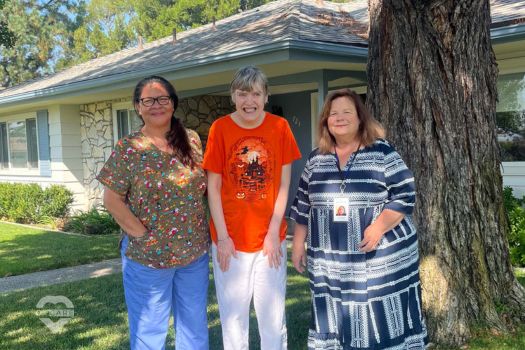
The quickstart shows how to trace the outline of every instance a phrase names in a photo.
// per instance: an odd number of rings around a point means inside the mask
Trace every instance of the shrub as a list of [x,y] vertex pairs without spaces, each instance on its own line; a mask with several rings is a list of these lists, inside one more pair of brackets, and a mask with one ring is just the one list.
[[511,260],[514,265],[521,266],[525,266],[525,209],[521,207],[515,207],[509,214],[510,229],[509,238],[509,244]]
[[511,187],[505,187],[504,192],[504,203],[509,222],[510,227],[508,236],[510,253],[512,264],[518,266],[525,266],[525,210],[523,206],[525,203],[525,197],[521,199],[514,198]]
[[40,214],[43,216],[54,218],[62,218],[68,215],[70,210],[70,206],[73,202],[73,195],[71,191],[67,189],[63,186],[56,185],[52,185],[43,191],[43,203]]
[[69,211],[70,206],[73,201],[73,194],[63,186],[53,185],[44,190],[38,184],[0,183],[0,218],[3,219],[20,223],[37,223],[41,221],[43,217],[60,218],[64,217]]
[[521,161],[525,160],[524,156],[525,154],[525,140],[518,140],[520,141],[504,142],[500,142],[500,150],[502,161]]
[[93,208],[86,212],[82,212],[71,217],[64,225],[64,230],[67,231],[85,234],[95,234],[99,235],[106,234],[115,234],[120,232],[120,228],[111,215],[104,209]]
[[0,218],[7,218],[7,212],[10,207],[10,203],[12,202],[13,193],[14,193],[12,185],[8,183],[0,183]]
[[514,197],[512,188],[508,186],[505,186],[503,192],[503,197],[505,209],[507,213],[509,213],[515,208],[521,206],[525,204],[525,197],[521,199]]
[[41,187],[36,184],[2,184],[0,192],[0,201],[2,204],[2,217],[10,221],[21,223],[34,223],[38,220],[39,212],[39,207],[42,203],[42,196],[43,192]]

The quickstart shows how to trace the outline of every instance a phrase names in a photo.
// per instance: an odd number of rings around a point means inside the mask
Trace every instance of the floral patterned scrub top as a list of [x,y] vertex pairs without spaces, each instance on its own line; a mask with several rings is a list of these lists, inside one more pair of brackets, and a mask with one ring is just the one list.
[[209,232],[206,214],[203,202],[203,196],[206,189],[206,176],[200,165],[202,158],[201,142],[196,132],[192,130],[187,130],[194,158],[198,164],[192,169],[181,163],[177,157],[158,149],[141,131],[135,132],[119,140],[114,150],[97,177],[102,184],[120,195],[125,196],[128,207],[141,221],[148,231],[144,237],[136,238],[129,235],[129,242],[126,253],[129,258],[144,265],[155,268],[167,268],[187,265],[204,254],[209,248]]

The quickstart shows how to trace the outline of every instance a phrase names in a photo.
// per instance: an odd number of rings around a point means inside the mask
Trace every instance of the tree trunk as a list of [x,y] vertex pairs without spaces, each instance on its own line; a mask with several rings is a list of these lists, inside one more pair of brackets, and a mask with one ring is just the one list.
[[368,104],[372,112],[386,127],[388,136],[414,173],[418,190],[415,217],[418,229],[421,254],[421,274],[425,312],[431,342],[461,344],[470,337],[473,326],[485,326],[504,331],[514,321],[525,320],[525,290],[515,279],[510,261],[507,240],[507,224],[502,201],[502,182],[495,121],[497,68],[490,40],[490,21],[489,0],[369,0],[370,21],[368,67]]

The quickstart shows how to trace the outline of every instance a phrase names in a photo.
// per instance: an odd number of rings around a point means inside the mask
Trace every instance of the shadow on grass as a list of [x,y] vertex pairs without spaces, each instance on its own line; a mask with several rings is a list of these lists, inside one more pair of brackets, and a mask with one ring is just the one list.
[[[40,230],[33,230],[27,228],[22,232],[16,232],[9,238],[4,238],[10,233],[2,232],[3,237],[0,249],[0,277],[16,275],[38,271],[47,270],[83,264],[118,257],[118,236],[76,236]],[[11,225],[1,225],[3,231],[6,227],[10,228]]]
[[[110,276],[12,293],[0,297],[0,350],[39,350],[43,349],[64,350],[106,350],[129,349],[129,344],[127,315],[120,273]],[[310,295],[307,278],[303,275],[298,275],[289,263],[286,308],[288,335],[288,350],[305,350],[310,316]],[[44,315],[37,311],[36,305],[41,298],[50,295],[62,295],[70,299],[74,306],[74,316],[61,332],[54,334],[38,319]],[[525,327],[512,334],[494,337],[486,333],[480,334],[468,344],[469,349],[517,350],[525,348]],[[210,336],[210,350],[222,350],[222,335],[212,273],[210,279],[208,310],[208,317]],[[255,315],[252,308],[250,319],[250,349],[255,350],[260,349],[258,331]],[[170,327],[167,341],[168,349],[174,349],[174,327]],[[519,276],[519,281],[525,285],[525,276]],[[51,309],[52,305],[47,304],[45,309]],[[446,349],[441,346],[435,349]]]
[[[34,350],[47,349],[66,350],[81,349],[98,350],[129,349],[129,344],[127,315],[121,279],[121,273],[89,280],[34,289],[26,291],[11,293],[0,297],[0,350]],[[304,276],[298,275],[289,265],[288,270],[287,310],[288,342],[290,350],[306,349],[306,339],[309,319],[310,299],[307,280]],[[53,334],[38,318],[47,316],[35,307],[41,297],[62,295],[70,299],[74,306],[74,316],[59,333]],[[208,320],[210,336],[210,349],[217,350],[222,349],[222,334],[213,278],[210,273],[210,282],[208,308]],[[260,349],[260,343],[255,315],[252,308],[250,316],[250,349]],[[174,348],[174,333],[172,325],[168,333],[167,348]],[[43,309],[52,309],[54,305],[48,304]],[[63,304],[56,304],[57,309],[65,308]],[[50,317],[54,322],[59,318]]]
[[[91,349],[95,350],[110,349],[125,349],[129,348],[127,333],[127,318],[120,274],[83,281],[41,288],[0,296],[0,335],[0,349],[7,349],[36,350],[41,349]],[[38,310],[36,306],[40,299],[45,296],[55,296],[58,295],[65,296],[74,304],[74,316],[59,333],[54,334],[40,321],[39,317],[50,317],[54,322],[58,319]],[[64,304],[47,304],[43,309],[64,308]]]

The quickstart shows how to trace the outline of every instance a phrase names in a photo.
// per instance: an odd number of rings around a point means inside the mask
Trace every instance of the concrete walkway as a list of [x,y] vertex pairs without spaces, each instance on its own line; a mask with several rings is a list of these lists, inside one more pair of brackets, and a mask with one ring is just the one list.
[[[53,270],[38,272],[15,276],[0,278],[0,294],[29,289],[39,287],[99,277],[121,272],[121,258],[107,260],[100,262]],[[515,270],[525,274],[525,268],[515,268]]]
[[24,290],[32,288],[45,286],[93,278],[121,272],[121,258],[107,260],[100,262],[53,270],[38,272],[15,276],[0,278],[0,294],[5,293]]

